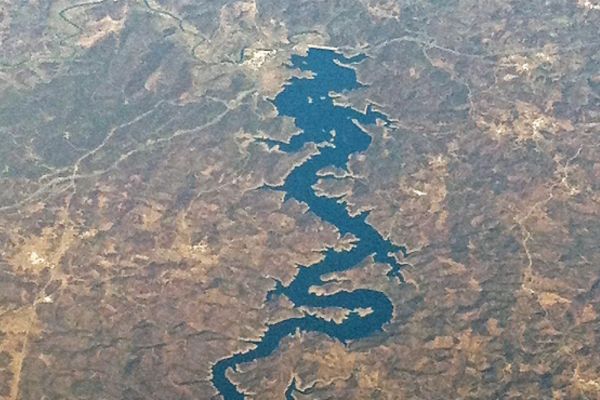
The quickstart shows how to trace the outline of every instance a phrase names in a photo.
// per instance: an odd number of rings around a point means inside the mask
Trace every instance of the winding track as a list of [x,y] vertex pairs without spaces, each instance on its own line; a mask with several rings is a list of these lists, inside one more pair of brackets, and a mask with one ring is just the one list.
[[[284,320],[269,326],[265,334],[252,350],[220,360],[213,367],[213,383],[225,400],[237,400],[246,398],[229,380],[226,375],[228,368],[236,369],[237,365],[268,356],[274,352],[283,338],[299,330],[321,332],[344,343],[366,337],[382,329],[383,325],[391,320],[393,313],[392,301],[383,293],[375,290],[359,289],[351,292],[342,291],[329,295],[316,295],[308,291],[310,287],[324,284],[320,276],[329,273],[351,269],[371,255],[376,262],[390,265],[389,276],[402,280],[401,265],[393,254],[399,252],[406,256],[406,250],[384,238],[366,221],[367,213],[350,216],[344,203],[337,199],[317,196],[312,187],[319,180],[318,171],[329,166],[346,169],[350,155],[367,149],[371,141],[370,137],[358,124],[374,124],[378,118],[389,124],[385,116],[368,108],[364,114],[351,108],[334,105],[329,93],[355,89],[361,86],[357,81],[355,71],[346,65],[361,61],[365,57],[358,56],[349,58],[329,50],[311,48],[307,56],[292,56],[292,67],[313,72],[313,78],[293,78],[273,101],[281,115],[294,117],[296,125],[302,131],[287,143],[265,140],[269,145],[278,145],[282,151],[290,153],[298,151],[309,141],[319,144],[320,151],[290,172],[282,186],[270,188],[286,192],[285,198],[304,202],[315,215],[338,228],[340,234],[351,233],[358,239],[354,247],[347,251],[337,252],[332,249],[325,250],[323,259],[315,264],[300,268],[297,275],[290,285],[285,287],[279,283],[273,293],[286,295],[296,307],[341,307],[350,310],[348,317],[340,324],[311,315]],[[362,316],[357,312],[357,308],[370,309],[372,313]]]

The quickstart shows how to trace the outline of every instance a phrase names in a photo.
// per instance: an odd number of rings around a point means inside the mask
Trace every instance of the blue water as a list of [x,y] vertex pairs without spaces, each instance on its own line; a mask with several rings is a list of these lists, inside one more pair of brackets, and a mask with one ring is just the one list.
[[[368,108],[363,112],[334,104],[329,92],[339,93],[360,88],[354,69],[349,66],[362,61],[365,57],[361,55],[349,58],[330,50],[311,48],[306,56],[292,56],[291,67],[314,73],[312,78],[292,78],[273,102],[281,115],[295,118],[295,125],[302,130],[287,143],[265,140],[266,143],[288,153],[298,152],[310,141],[319,145],[319,152],[291,171],[283,185],[268,188],[285,192],[285,199],[294,199],[308,205],[310,211],[326,222],[335,226],[341,234],[352,233],[358,240],[354,247],[347,251],[324,250],[322,262],[307,266],[301,266],[294,280],[287,287],[279,283],[270,295],[286,295],[296,307],[338,307],[351,310],[349,317],[339,324],[310,315],[289,319],[270,325],[261,340],[255,343],[254,349],[218,361],[213,367],[213,383],[225,400],[244,399],[244,395],[226,378],[228,368],[235,370],[237,365],[269,356],[275,351],[283,338],[298,331],[323,333],[344,343],[366,337],[379,331],[392,318],[393,306],[389,298],[383,293],[375,290],[359,289],[351,292],[341,291],[331,295],[317,295],[309,293],[309,287],[323,284],[321,276],[329,273],[348,270],[359,265],[366,258],[372,255],[375,261],[389,266],[388,276],[402,281],[401,265],[393,255],[397,254],[406,255],[406,249],[392,243],[366,222],[367,212],[350,217],[345,203],[339,199],[317,196],[312,187],[320,179],[316,172],[332,165],[346,170],[350,155],[367,150],[372,138],[356,124],[375,124],[378,119],[389,125],[385,115]],[[362,317],[354,310],[358,308],[370,308],[373,312]],[[295,385],[294,381],[286,394],[286,398],[291,398]]]

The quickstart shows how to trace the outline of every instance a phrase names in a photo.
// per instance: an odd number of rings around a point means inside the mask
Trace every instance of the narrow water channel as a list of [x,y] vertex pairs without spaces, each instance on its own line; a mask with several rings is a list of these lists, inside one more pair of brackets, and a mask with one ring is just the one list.
[[[392,318],[393,306],[389,298],[382,292],[366,289],[343,291],[330,295],[316,295],[309,292],[309,287],[323,285],[321,275],[347,270],[357,266],[367,257],[372,256],[376,262],[389,265],[389,277],[401,279],[400,264],[394,255],[405,255],[405,249],[382,237],[378,231],[366,222],[367,213],[351,216],[342,200],[317,195],[312,187],[319,179],[318,172],[326,167],[338,167],[346,170],[350,155],[367,150],[372,138],[359,126],[373,124],[379,119],[389,124],[386,116],[369,108],[363,113],[348,107],[335,105],[329,93],[340,93],[360,88],[354,69],[349,65],[363,61],[364,56],[347,57],[331,50],[311,48],[306,56],[294,55],[291,60],[292,67],[313,73],[311,78],[292,78],[273,101],[280,115],[295,118],[295,124],[302,131],[287,143],[265,141],[271,146],[277,145],[284,152],[292,153],[301,150],[305,144],[311,142],[319,144],[319,152],[294,169],[287,177],[283,185],[271,189],[285,192],[285,199],[294,199],[308,205],[309,210],[324,221],[337,227],[341,235],[349,233],[358,238],[353,248],[346,251],[325,250],[321,262],[307,266],[301,266],[294,280],[287,286],[278,285],[273,294],[286,295],[296,307],[338,307],[350,310],[348,317],[340,324],[311,315],[284,320],[269,326],[266,332],[254,349],[218,361],[213,367],[213,383],[225,400],[244,399],[244,395],[227,379],[227,371],[240,364],[250,362],[268,356],[274,352],[283,338],[298,331],[323,333],[344,343],[353,340],[364,338],[380,330]],[[369,314],[360,316],[356,309],[371,309]]]

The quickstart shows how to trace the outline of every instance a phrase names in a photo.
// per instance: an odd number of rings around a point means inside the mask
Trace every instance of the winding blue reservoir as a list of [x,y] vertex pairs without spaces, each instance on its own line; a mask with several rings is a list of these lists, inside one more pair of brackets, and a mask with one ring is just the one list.
[[[340,199],[318,196],[312,187],[319,180],[318,171],[331,166],[346,169],[350,155],[367,150],[372,139],[359,125],[374,124],[378,119],[389,125],[385,115],[368,108],[363,112],[334,104],[330,94],[357,89],[361,86],[351,65],[362,61],[364,56],[347,57],[331,50],[311,48],[306,56],[292,55],[291,63],[293,68],[312,72],[313,78],[292,78],[273,101],[280,115],[294,117],[296,126],[302,130],[287,143],[265,140],[271,146],[279,146],[280,150],[291,153],[301,150],[305,144],[312,142],[319,145],[319,152],[291,171],[283,185],[269,188],[285,192],[285,198],[304,202],[312,212],[324,221],[337,227],[341,235],[350,233],[358,239],[353,248],[347,251],[324,250],[321,262],[307,266],[301,266],[294,280],[287,287],[279,283],[272,294],[286,295],[296,307],[338,307],[350,310],[349,316],[339,324],[312,315],[284,320],[269,326],[265,334],[252,350],[218,361],[213,367],[213,383],[225,400],[244,399],[244,395],[228,380],[226,373],[231,367],[234,371],[238,365],[269,356],[275,351],[283,338],[298,331],[311,331],[323,333],[344,343],[366,337],[380,330],[393,316],[393,306],[389,298],[383,293],[375,290],[359,289],[351,292],[341,291],[331,295],[317,295],[309,293],[309,287],[323,285],[321,275],[347,270],[357,266],[367,257],[372,256],[376,262],[387,264],[390,268],[387,276],[402,280],[401,267],[395,256],[399,253],[405,256],[406,250],[384,238],[376,229],[366,222],[367,212],[353,216],[349,215],[346,205]],[[370,308],[373,312],[362,316],[357,312],[358,308]],[[295,385],[294,381],[285,396],[290,398]]]

